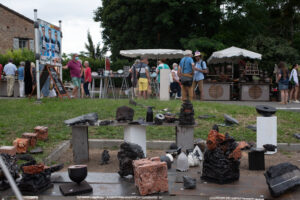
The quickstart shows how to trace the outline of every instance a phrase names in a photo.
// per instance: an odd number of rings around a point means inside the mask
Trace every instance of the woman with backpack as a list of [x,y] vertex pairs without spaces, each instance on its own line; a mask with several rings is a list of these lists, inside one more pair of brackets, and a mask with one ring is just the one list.
[[280,104],[287,104],[288,100],[288,96],[289,80],[289,75],[288,70],[284,63],[282,62],[280,62],[278,66],[279,68],[279,72],[277,73],[276,82],[278,83],[278,87],[281,95],[281,100]]
[[291,90],[290,91],[290,101],[294,100],[292,101],[295,103],[300,103],[298,99],[299,86],[298,73],[298,64],[294,64],[290,75],[289,81]]

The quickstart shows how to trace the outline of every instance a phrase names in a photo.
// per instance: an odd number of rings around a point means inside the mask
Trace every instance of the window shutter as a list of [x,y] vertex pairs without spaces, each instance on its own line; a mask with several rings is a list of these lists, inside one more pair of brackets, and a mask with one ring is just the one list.
[[29,49],[32,51],[34,51],[34,40],[29,40]]
[[13,38],[13,49],[19,49],[19,39],[17,38]]

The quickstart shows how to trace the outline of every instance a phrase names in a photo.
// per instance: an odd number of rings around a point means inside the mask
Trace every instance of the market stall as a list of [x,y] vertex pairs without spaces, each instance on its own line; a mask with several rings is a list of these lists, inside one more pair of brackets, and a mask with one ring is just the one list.
[[260,60],[262,56],[257,53],[243,49],[235,47],[232,47],[219,51],[213,53],[208,60],[209,68],[209,72],[206,79],[204,83],[204,99],[207,100],[238,100],[236,99],[251,101],[251,100],[260,101],[265,101],[269,100],[270,80],[267,76],[267,74],[258,68],[258,63],[254,60]]

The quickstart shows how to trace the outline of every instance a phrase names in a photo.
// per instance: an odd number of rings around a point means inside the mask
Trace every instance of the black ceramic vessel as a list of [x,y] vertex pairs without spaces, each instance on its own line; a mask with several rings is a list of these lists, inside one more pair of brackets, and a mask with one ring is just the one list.
[[69,167],[68,170],[69,177],[72,181],[77,183],[78,184],[79,184],[86,178],[87,174],[87,165],[73,165]]
[[275,114],[276,112],[276,108],[270,106],[264,105],[259,105],[257,106],[256,107],[256,111],[260,114],[265,117],[269,117]]

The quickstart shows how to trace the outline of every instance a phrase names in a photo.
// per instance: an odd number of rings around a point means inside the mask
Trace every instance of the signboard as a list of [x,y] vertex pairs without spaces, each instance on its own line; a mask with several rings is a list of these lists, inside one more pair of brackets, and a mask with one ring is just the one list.
[[[54,67],[56,66],[46,65],[42,71],[40,77],[40,85],[42,89],[50,74],[51,81],[52,80],[55,87],[55,89],[59,97],[61,98],[64,96],[69,97],[69,96],[64,86],[57,73],[57,72]],[[36,93],[36,86],[35,86],[32,92],[31,96]]]
[[40,64],[48,64],[52,65],[61,66],[61,41],[62,37],[61,33],[60,28],[56,26],[44,21],[40,19],[38,19],[39,27],[39,37],[40,45],[39,43],[40,60]]

